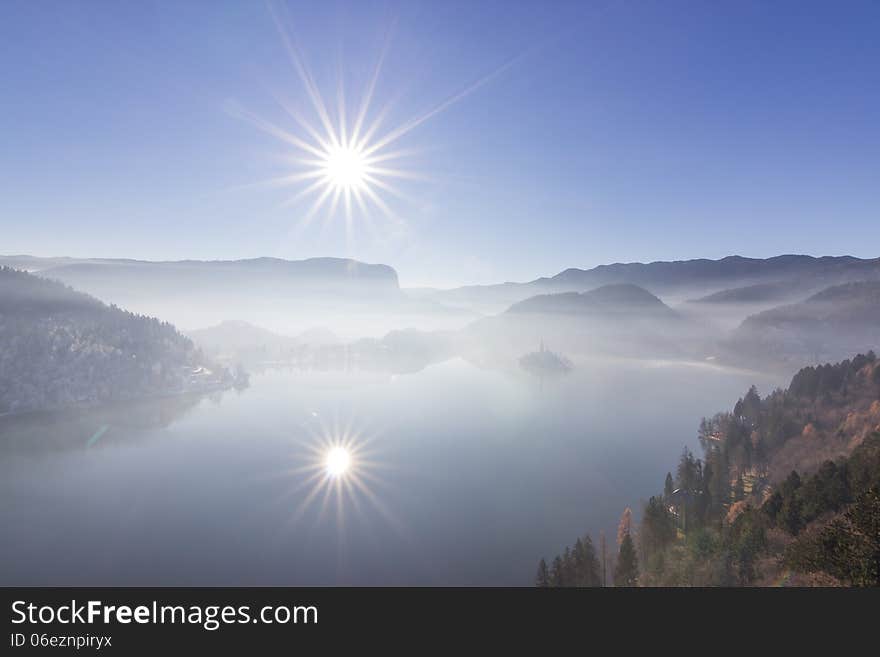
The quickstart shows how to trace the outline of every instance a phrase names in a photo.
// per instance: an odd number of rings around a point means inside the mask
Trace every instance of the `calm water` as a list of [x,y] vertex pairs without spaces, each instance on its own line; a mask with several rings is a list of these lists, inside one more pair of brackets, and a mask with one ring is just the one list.
[[[209,399],[178,399],[128,405],[115,409],[9,421],[0,424],[0,585],[259,585],[404,584],[529,585],[540,556],[551,557],[583,532],[613,534],[621,510],[658,491],[685,444],[695,449],[699,418],[730,407],[752,382],[765,394],[782,380],[698,366],[650,363],[584,363],[563,379],[539,382],[524,374],[482,371],[455,360],[410,375],[274,372],[253,376],[250,389]],[[318,444],[350,440],[357,450],[350,474],[327,487]]]

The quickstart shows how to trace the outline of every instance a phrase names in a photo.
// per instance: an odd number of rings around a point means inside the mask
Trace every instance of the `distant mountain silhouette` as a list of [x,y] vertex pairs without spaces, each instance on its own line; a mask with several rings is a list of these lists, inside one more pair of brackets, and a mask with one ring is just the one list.
[[658,298],[643,288],[629,284],[611,284],[583,293],[572,292],[538,295],[517,303],[510,307],[506,313],[588,314],[600,317],[607,317],[623,313],[645,316],[658,314],[671,318],[675,313]]
[[218,323],[232,315],[259,325],[276,327],[283,320],[302,318],[306,325],[283,326],[289,331],[303,330],[313,323],[309,315],[342,324],[350,314],[376,313],[391,314],[407,300],[400,290],[396,271],[390,267],[337,258],[318,258],[296,261],[268,258],[222,261],[199,261],[193,260],[162,262],[127,260],[89,260],[77,261],[16,257],[11,258],[17,267],[23,267],[93,295],[102,300],[142,313],[169,319],[179,326],[190,328]]
[[[228,294],[244,288],[252,290],[255,284],[264,289],[269,286],[276,293],[292,292],[335,293],[348,294],[366,291],[399,294],[398,276],[393,268],[383,265],[366,264],[354,260],[337,258],[315,258],[297,261],[263,257],[245,260],[211,261],[190,260],[157,262],[132,260],[95,260],[67,262],[63,259],[30,259],[27,264],[42,275],[76,285],[87,291],[94,287],[104,290],[103,294],[97,293],[101,298],[126,291],[130,294],[151,296],[156,294],[156,288],[171,284],[178,293],[182,290],[215,291],[220,285]],[[21,261],[21,256],[11,259]],[[0,264],[7,260],[0,257]]]
[[544,277],[525,283],[509,283],[481,286],[468,286],[438,292],[431,297],[438,302],[494,312],[533,295],[574,291],[580,292],[611,284],[631,284],[639,286],[656,295],[683,300],[732,288],[768,283],[794,282],[807,293],[836,284],[862,280],[880,280],[880,259],[861,259],[849,256],[833,257],[816,257],[801,255],[784,255],[765,259],[730,256],[717,260],[701,259],[644,263],[618,263],[598,266],[588,270],[573,268],[567,269],[551,277]]
[[774,361],[800,365],[823,360],[835,360],[846,354],[880,348],[880,282],[870,281],[831,286],[800,303],[777,307],[749,317],[734,332],[727,346],[741,357],[758,362]]
[[236,350],[258,346],[275,345],[296,345],[295,338],[280,335],[268,330],[240,320],[226,320],[217,325],[201,329],[190,330],[185,333],[198,345],[207,351]]
[[535,281],[555,286],[580,288],[611,283],[632,283],[653,291],[670,291],[710,285],[718,287],[733,287],[727,283],[751,280],[755,283],[777,280],[802,280],[806,278],[821,280],[827,285],[842,278],[871,278],[880,279],[880,258],[863,260],[849,256],[816,258],[804,255],[783,255],[765,259],[728,256],[719,260],[683,260],[668,262],[637,263],[602,265],[589,270],[577,269],[568,269],[549,279],[539,279]]
[[241,320],[227,320],[215,326],[187,331],[187,335],[201,348],[209,354],[249,363],[257,361],[278,360],[289,360],[300,355],[304,347],[321,347],[340,344],[340,339],[331,330],[321,327],[312,328],[295,336],[285,336]]
[[655,357],[670,357],[684,355],[686,350],[701,345],[700,328],[692,325],[651,293],[635,285],[614,283],[581,293],[571,292],[537,295],[512,305],[507,311],[495,316],[475,321],[461,333],[461,348],[475,361],[485,358],[509,359],[545,339],[570,354],[595,354]]

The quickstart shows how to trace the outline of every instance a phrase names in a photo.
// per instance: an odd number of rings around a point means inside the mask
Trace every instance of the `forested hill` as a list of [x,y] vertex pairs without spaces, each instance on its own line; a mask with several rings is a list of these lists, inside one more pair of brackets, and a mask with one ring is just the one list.
[[181,335],[171,324],[106,305],[91,296],[77,292],[60,283],[2,266],[0,275],[0,413],[53,409],[162,394],[211,389],[232,383],[232,374],[211,367],[189,339]]
[[770,362],[789,363],[817,362],[821,360],[837,360],[880,345],[880,281],[863,281],[829,287],[799,303],[777,307],[748,317],[723,344],[730,358],[752,365],[763,366]]
[[[640,524],[636,527],[627,508],[620,525],[614,580],[618,585],[671,586],[803,585],[880,585],[880,362],[872,352],[834,364],[804,368],[794,376],[787,390],[777,390],[762,398],[753,386],[729,411],[702,420],[698,433],[703,453],[699,458],[685,448],[675,472],[667,475],[662,491],[643,504]],[[579,563],[588,563],[595,573],[595,551],[587,537],[547,566],[542,560],[537,579],[538,585],[582,585],[596,577],[579,575]]]

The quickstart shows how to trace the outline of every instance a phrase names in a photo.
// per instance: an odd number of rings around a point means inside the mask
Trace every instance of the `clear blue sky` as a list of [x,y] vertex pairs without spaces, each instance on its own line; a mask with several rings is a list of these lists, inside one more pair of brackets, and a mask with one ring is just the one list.
[[396,25],[376,95],[376,107],[392,100],[387,127],[423,113],[520,54],[514,64],[404,137],[399,145],[417,152],[401,164],[430,177],[427,181],[399,181],[407,199],[388,198],[403,225],[380,221],[372,233],[356,221],[353,241],[346,240],[342,222],[317,220],[307,230],[293,230],[308,205],[283,206],[294,190],[244,186],[286,172],[279,159],[289,149],[229,110],[241,106],[296,133],[297,126],[274,99],[277,94],[307,110],[305,96],[266,4],[242,2],[40,2],[5,0],[0,5],[0,253],[133,257],[146,259],[347,256],[395,265],[404,284],[451,284],[530,279],[569,267],[623,261],[792,253],[880,256],[880,2],[413,2],[289,3],[289,23],[324,95],[333,96],[341,69],[350,102],[358,98],[390,24]]

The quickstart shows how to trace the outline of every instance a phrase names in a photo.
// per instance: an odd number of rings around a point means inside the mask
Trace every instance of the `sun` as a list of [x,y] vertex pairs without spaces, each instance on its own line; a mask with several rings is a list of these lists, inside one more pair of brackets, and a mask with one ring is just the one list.
[[348,146],[335,146],[326,153],[323,165],[323,171],[326,183],[333,186],[336,190],[347,191],[360,190],[364,187],[368,173],[368,164],[363,152],[359,148]]
[[[356,103],[347,103],[345,89],[345,71],[340,68],[335,102],[324,96],[297,43],[285,26],[290,21],[283,4],[270,3],[269,8],[284,45],[305,93],[274,95],[295,126],[284,127],[264,119],[231,102],[229,111],[285,144],[285,151],[280,157],[285,167],[284,175],[256,184],[299,188],[294,194],[283,201],[282,208],[308,204],[298,212],[297,230],[304,230],[318,216],[323,216],[325,223],[343,217],[347,240],[352,247],[355,224],[361,224],[376,235],[376,219],[383,219],[394,226],[393,234],[401,234],[407,222],[394,207],[402,202],[412,211],[414,200],[401,186],[407,187],[432,180],[412,168],[412,158],[421,151],[397,143],[430,119],[476,91],[513,64],[519,57],[512,58],[490,73],[474,81],[460,91],[409,119],[393,123],[389,118],[393,103],[389,100],[380,108],[373,107],[381,71],[390,47],[392,26],[388,30],[371,72],[361,83],[360,101]],[[301,105],[311,106],[310,112]]]
[[337,446],[330,449],[327,453],[325,460],[325,468],[328,475],[332,477],[340,477],[346,474],[349,470],[351,466],[351,454],[345,447]]
[[388,484],[383,474],[394,470],[393,466],[381,456],[381,450],[374,446],[379,434],[355,428],[351,418],[345,422],[335,415],[325,421],[323,414],[313,413],[302,426],[306,434],[300,441],[295,467],[283,468],[279,474],[290,482],[279,500],[286,504],[291,496],[299,499],[292,509],[286,527],[295,526],[311,512],[316,512],[316,522],[335,509],[337,528],[341,535],[344,530],[344,517],[349,511],[361,515],[376,512],[397,530],[403,532],[400,522],[382,500],[378,492]]

